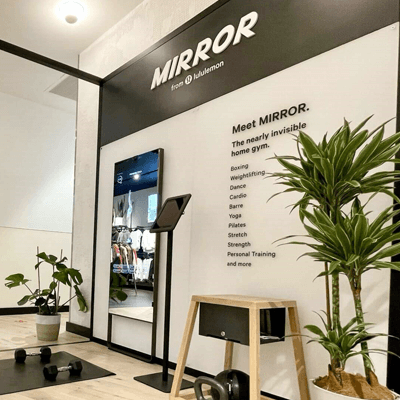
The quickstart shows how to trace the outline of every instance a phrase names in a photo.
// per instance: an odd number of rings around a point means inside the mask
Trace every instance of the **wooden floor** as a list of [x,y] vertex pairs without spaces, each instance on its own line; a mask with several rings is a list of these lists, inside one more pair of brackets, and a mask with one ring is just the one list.
[[[105,399],[110,400],[114,399],[147,400],[168,400],[169,395],[158,391],[134,380],[133,377],[157,372],[161,372],[161,366],[145,363],[135,359],[107,349],[106,347],[93,342],[88,342],[84,343],[60,345],[53,349],[53,352],[62,351],[68,352],[96,365],[115,373],[115,376],[106,377],[98,379],[76,382],[68,384],[27,391],[11,394],[1,396],[3,400],[53,400],[57,399],[68,400],[100,400]],[[0,353],[0,359],[6,359],[13,358],[13,351],[5,351]],[[190,376],[185,378],[193,380]]]
[[[162,366],[146,363],[110,350],[106,347],[93,342],[88,342],[87,339],[64,331],[60,335],[60,341],[81,341],[80,343],[66,344],[52,342],[52,352],[65,351],[105,369],[115,373],[115,376],[77,382],[10,394],[1,396],[2,400],[79,400],[125,399],[136,400],[168,400],[169,395],[156,390],[134,380],[133,377],[152,373],[161,372]],[[14,316],[0,317],[0,360],[14,358],[14,348],[19,347],[40,348],[44,342],[37,341],[35,334],[34,316],[28,315],[18,315]],[[185,376],[189,381],[195,378]],[[64,318],[64,330],[67,314]],[[4,348],[6,345],[10,350]]]
[[88,341],[89,339],[83,337],[66,331],[66,323],[68,320],[68,313],[61,313],[61,325],[59,338],[57,342],[39,341],[36,336],[35,319],[35,314],[22,315],[0,316],[0,351],[19,348],[25,348],[40,347],[44,345],[54,346],[53,345]]

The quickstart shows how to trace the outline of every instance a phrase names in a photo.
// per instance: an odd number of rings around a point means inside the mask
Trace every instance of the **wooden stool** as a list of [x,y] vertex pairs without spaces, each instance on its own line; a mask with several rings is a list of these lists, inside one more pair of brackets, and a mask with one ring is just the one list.
[[[258,297],[235,295],[205,295],[205,296],[193,295],[191,301],[182,341],[170,396],[170,400],[175,399],[195,399],[195,393],[184,394],[180,394],[180,389],[188,354],[198,309],[200,303],[206,303],[245,308],[249,309],[249,334],[250,342],[249,346],[250,388],[250,400],[269,399],[260,395],[260,309],[279,308],[286,307],[288,310],[291,334],[296,335],[300,334],[300,328],[296,302],[291,300],[273,299]],[[296,365],[297,374],[301,400],[310,400],[301,336],[293,336],[292,340]],[[233,342],[227,341],[226,344],[224,369],[228,369],[232,368]]]

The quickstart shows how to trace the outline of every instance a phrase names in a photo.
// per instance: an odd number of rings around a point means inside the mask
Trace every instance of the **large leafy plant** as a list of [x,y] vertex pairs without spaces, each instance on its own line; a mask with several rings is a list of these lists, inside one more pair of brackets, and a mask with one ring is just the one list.
[[[310,136],[301,131],[295,138],[298,150],[298,156],[273,156],[285,169],[269,175],[278,178],[278,183],[287,186],[287,189],[274,195],[290,192],[298,192],[303,196],[293,205],[293,209],[299,208],[299,215],[310,237],[320,243],[308,244],[315,251],[306,254],[324,263],[324,270],[319,276],[325,276],[326,299],[327,331],[338,332],[340,325],[340,297],[339,274],[343,273],[348,277],[352,290],[358,327],[365,326],[361,298],[361,275],[372,268],[398,268],[396,263],[387,263],[381,259],[400,252],[400,248],[396,245],[389,250],[377,251],[397,237],[394,232],[397,226],[381,229],[398,212],[391,209],[386,210],[370,225],[358,198],[361,194],[370,193],[372,197],[379,193],[383,193],[400,202],[393,192],[393,183],[398,180],[399,173],[395,171],[374,172],[373,170],[388,162],[398,162],[393,158],[400,149],[400,132],[384,139],[385,123],[371,132],[364,128],[370,117],[352,130],[347,120],[328,140],[327,133],[320,143],[316,143]],[[365,372],[368,380],[372,368],[366,340],[361,343]],[[339,381],[343,365],[340,357],[330,352],[331,360],[330,367]],[[343,206],[353,203],[351,216],[343,215]]]
[[[60,259],[53,255],[42,252],[37,254],[38,262],[35,266],[38,276],[38,289],[32,290],[28,285],[29,279],[26,279],[24,275],[20,273],[14,274],[7,277],[5,284],[9,289],[20,286],[24,286],[28,289],[30,293],[22,298],[17,304],[21,306],[29,302],[34,305],[37,306],[41,315],[53,315],[58,313],[59,309],[68,303],[74,298],[77,298],[80,312],[88,312],[88,307],[86,301],[79,287],[83,281],[82,277],[79,271],[73,268],[69,268],[64,264],[67,258],[61,256]],[[48,264],[52,269],[52,280],[48,288],[41,289],[40,267],[43,263]],[[75,294],[60,306],[60,297],[59,293],[61,284],[66,285],[74,289]]]

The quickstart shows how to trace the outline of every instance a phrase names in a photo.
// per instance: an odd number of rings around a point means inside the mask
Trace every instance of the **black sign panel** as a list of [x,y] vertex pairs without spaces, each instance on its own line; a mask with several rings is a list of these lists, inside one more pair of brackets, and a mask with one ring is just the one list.
[[171,117],[327,51],[398,21],[399,11],[399,0],[229,0],[212,6],[213,12],[205,11],[202,18],[193,24],[187,23],[187,28],[150,52],[125,68],[105,82],[103,89],[101,139],[102,146]]

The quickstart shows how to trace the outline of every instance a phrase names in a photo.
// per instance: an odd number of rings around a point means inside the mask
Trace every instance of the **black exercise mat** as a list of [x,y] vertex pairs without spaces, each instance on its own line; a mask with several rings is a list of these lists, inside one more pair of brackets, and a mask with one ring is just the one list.
[[[0,395],[41,388],[74,382],[110,376],[115,374],[66,352],[58,352],[52,354],[50,361],[46,363],[40,361],[40,357],[36,356],[26,358],[25,363],[16,363],[14,359],[0,360]],[[56,364],[58,367],[67,366],[71,360],[81,360],[83,368],[80,376],[70,376],[69,372],[62,372],[58,374],[55,381],[49,381],[44,378],[43,369],[46,364]]]

